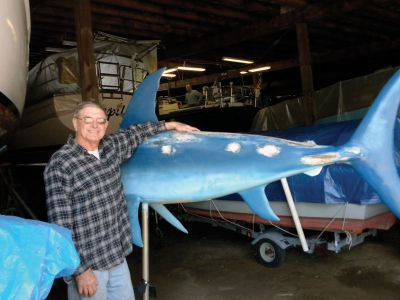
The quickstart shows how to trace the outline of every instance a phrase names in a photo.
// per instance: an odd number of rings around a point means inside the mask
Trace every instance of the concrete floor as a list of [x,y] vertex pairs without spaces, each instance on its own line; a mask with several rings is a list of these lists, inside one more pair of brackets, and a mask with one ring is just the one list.
[[[390,231],[380,232],[377,237],[368,237],[364,243],[349,250],[345,249],[339,255],[329,251],[323,255],[305,254],[300,248],[290,249],[285,263],[280,268],[266,268],[257,261],[249,239],[243,235],[220,228],[214,228],[208,224],[191,223],[187,224],[190,234],[186,235],[172,229],[166,224],[160,224],[164,235],[162,239],[152,238],[150,258],[150,283],[156,287],[157,299],[168,300],[188,299],[192,300],[247,299],[280,299],[367,299],[400,299],[400,225],[395,225]],[[134,284],[137,285],[141,277],[141,251],[136,247],[134,253],[128,257]],[[62,300],[66,298],[63,284],[58,279],[48,299]],[[141,295],[135,299],[142,299]]]

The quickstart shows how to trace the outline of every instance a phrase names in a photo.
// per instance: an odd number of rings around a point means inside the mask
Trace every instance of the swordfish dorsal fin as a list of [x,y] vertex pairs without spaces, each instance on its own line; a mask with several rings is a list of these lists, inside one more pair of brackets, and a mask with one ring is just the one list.
[[245,191],[239,192],[239,193],[252,211],[253,211],[259,216],[265,219],[273,221],[279,221],[279,217],[275,214],[270,206],[269,202],[264,191],[266,186],[258,186],[260,187],[253,188]]
[[120,126],[121,129],[127,128],[131,125],[139,124],[149,122],[156,122],[158,119],[155,112],[156,98],[156,94],[159,87],[160,78],[163,73],[165,69],[163,68],[147,76],[143,82],[134,93],[128,106],[122,122]]

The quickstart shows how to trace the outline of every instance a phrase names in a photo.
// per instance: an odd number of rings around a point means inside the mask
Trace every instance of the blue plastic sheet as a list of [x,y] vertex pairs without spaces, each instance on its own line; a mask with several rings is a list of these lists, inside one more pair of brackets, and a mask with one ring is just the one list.
[[[339,203],[368,204],[375,204],[381,202],[380,198],[370,186],[360,176],[350,165],[340,164],[335,164],[323,168],[320,174],[312,177],[304,174],[293,176],[287,179],[294,201],[299,202],[323,203],[332,204]],[[317,144],[324,145],[334,145],[338,146],[347,142],[357,128],[359,121],[342,122],[305,127],[294,128],[280,131],[269,131],[257,132],[257,134],[272,136],[291,140],[302,141],[313,141]],[[267,197],[270,201],[287,201],[281,184],[279,181],[268,185],[265,190]],[[393,149],[394,157],[399,172],[400,150],[399,152],[400,139],[399,120],[397,120],[394,135],[394,139],[395,149]],[[233,194],[220,199],[238,200],[242,200],[239,194]]]
[[0,215],[0,260],[2,264],[0,271],[0,300],[31,300],[46,299],[51,289],[55,278],[71,275],[79,265],[80,261],[72,240],[70,231],[68,229],[52,224],[39,221],[29,220],[17,217]]

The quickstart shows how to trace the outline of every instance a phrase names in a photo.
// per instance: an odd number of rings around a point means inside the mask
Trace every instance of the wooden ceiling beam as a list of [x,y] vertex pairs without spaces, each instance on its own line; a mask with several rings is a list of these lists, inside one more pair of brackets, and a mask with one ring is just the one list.
[[137,22],[134,20],[130,20],[113,17],[109,17],[106,21],[96,19],[93,23],[93,28],[108,32],[117,35],[120,33],[124,33],[124,37],[126,34],[131,35],[133,30],[135,32],[142,30],[148,33],[153,32],[152,36],[157,36],[160,38],[166,35],[184,36],[189,37],[189,36],[197,38],[201,37],[204,33],[200,33],[194,30],[176,28],[172,26],[156,24],[151,24],[147,23]]
[[235,22],[239,22],[243,21],[248,22],[254,21],[253,17],[242,11],[236,10],[231,9],[226,7],[221,9],[221,1],[213,5],[208,5],[207,2],[201,1],[200,2],[196,1],[176,0],[172,1],[168,0],[152,0],[151,2],[165,7],[169,7],[173,6],[185,12],[190,14],[194,12],[198,13],[202,15],[206,18],[216,18],[220,17],[225,18],[230,18],[235,20]]
[[307,2],[306,0],[274,0],[274,2],[285,6],[299,8],[306,7],[308,3]]
[[[51,28],[48,29],[53,29],[53,27],[60,27],[60,28],[65,27],[74,27],[74,20],[73,16],[64,16],[44,15],[40,15],[39,19],[32,23],[32,27],[39,25],[47,25]],[[54,24],[57,24],[57,26],[54,26]]]
[[[337,19],[336,22],[324,20],[323,22],[319,22],[321,29],[322,27],[324,28],[335,32],[342,33],[350,34],[354,37],[352,38],[355,39],[354,35],[358,35],[360,39],[362,39],[366,37],[376,39],[384,40],[386,39],[386,35],[379,32],[380,31],[372,30],[367,30],[360,28],[356,28],[356,26],[352,26],[349,24],[340,24]],[[352,23],[353,22],[353,18],[351,18],[351,22],[349,19],[348,23]],[[363,27],[363,24],[358,25]],[[357,22],[354,19],[355,23]]]
[[94,18],[106,18],[111,17],[120,18],[126,20],[131,20],[145,23],[146,24],[154,24],[166,26],[174,27],[178,29],[191,30],[201,32],[211,32],[215,26],[211,26],[192,22],[188,22],[166,17],[161,15],[156,17],[146,14],[141,13],[133,12],[129,10],[116,10],[109,6],[97,3],[99,4],[92,6],[92,13]]
[[395,40],[391,40],[375,42],[358,46],[346,48],[323,54],[312,54],[312,62],[316,64],[324,63],[332,61],[339,61],[343,59],[346,59],[354,57],[361,57],[382,51],[396,49],[400,49],[400,39]]
[[[31,45],[35,40],[36,49],[45,48],[46,46],[59,47],[62,39],[75,40],[75,31],[73,26],[63,27],[49,27],[49,25],[41,24],[43,25],[36,24],[32,31],[31,38]],[[102,31],[121,36],[122,35],[127,36],[132,34],[129,29],[119,30],[118,32],[114,32],[110,31],[116,26],[110,25],[101,27]],[[159,39],[161,38],[156,36],[155,37],[156,33],[143,30],[138,30],[135,39],[148,39],[149,35],[154,35],[154,39]],[[94,29],[97,23],[93,23],[93,27]],[[40,32],[46,32],[43,34]]]
[[183,57],[200,53],[206,50],[229,46],[229,45],[236,44],[261,37],[270,34],[285,30],[285,29],[294,28],[295,24],[299,22],[310,22],[329,16],[351,11],[360,7],[366,0],[355,0],[353,1],[336,1],[329,6],[325,4],[320,6],[308,6],[299,11],[294,11],[280,15],[274,18],[241,27],[229,32],[223,33],[199,40],[194,40],[183,45],[178,45],[167,50],[165,57],[169,59]]
[[[392,22],[396,24],[399,24],[399,16],[398,12],[393,11],[375,6],[369,5],[367,5],[364,10],[365,10],[365,17],[372,17],[380,20],[384,19],[386,23],[387,22]],[[399,3],[400,5],[400,0]]]
[[[116,0],[112,2],[112,6],[114,6],[118,9],[130,9],[135,11],[140,14],[141,13],[150,13],[148,14],[163,16],[167,18],[175,18],[195,22],[204,22],[212,24],[224,25],[225,24],[224,20],[216,18],[205,18],[203,14],[195,13],[196,12],[189,13],[180,10],[176,8],[166,7],[162,7],[158,5],[147,2],[145,2],[134,0]],[[110,4],[110,0],[95,0],[92,6],[96,6],[96,3]]]
[[[356,57],[362,57],[385,50],[392,49],[400,49],[400,39],[397,40],[371,43],[354,47],[350,47],[325,54],[312,54],[311,60],[312,64],[321,64],[329,62],[338,61],[345,59],[350,59]],[[159,91],[163,91],[176,88],[183,88],[187,83],[191,83],[194,85],[208,84],[215,81],[225,80],[234,78],[238,78],[242,76],[249,76],[250,73],[243,75],[239,72],[245,69],[242,68],[228,71],[221,73],[217,73],[179,81],[172,81],[160,84],[160,88]],[[263,65],[269,64],[272,68],[267,72],[272,72],[282,70],[299,67],[298,60],[294,59],[261,64]],[[260,64],[251,66],[255,68],[262,65]]]
[[276,8],[276,5],[271,5],[270,3],[266,2],[261,3],[257,1],[239,0],[226,0],[222,1],[216,1],[220,5],[238,10],[245,11],[250,14],[255,15],[255,16],[260,15],[265,18],[265,17],[275,15],[279,13],[279,9]]
[[[92,20],[99,19],[103,22],[106,22],[108,18],[112,17],[136,21],[148,24],[168,25],[179,29],[192,30],[205,33],[214,31],[222,26],[211,26],[204,23],[200,23],[188,22],[166,17],[161,15],[156,17],[150,15],[129,10],[119,10],[111,5],[107,5],[98,3],[96,5],[92,5]],[[73,20],[73,10],[67,6],[63,5],[64,6],[45,6],[32,17],[35,22],[39,22],[44,17],[67,17]]]
[[[50,37],[55,33],[60,33],[58,34],[67,33],[75,33],[74,26],[70,24],[67,26],[62,26],[64,27],[58,26],[54,26],[50,27],[49,24],[53,24],[55,23],[48,22],[44,22],[39,24],[37,22],[32,28],[32,32],[31,34],[32,38],[36,36]],[[41,42],[46,43],[46,39],[45,39]]]
[[[159,7],[146,3],[142,3],[129,0],[116,0],[111,2],[108,0],[96,0],[92,2],[92,11],[96,11],[97,6],[104,11],[105,10],[111,12],[113,11],[118,12],[123,11],[128,12],[132,15],[151,15],[154,19],[158,19],[158,17],[165,18],[172,17],[169,15]],[[57,11],[57,15],[63,14],[63,10],[70,10],[71,8],[69,1],[52,1],[47,4],[49,5],[44,6],[41,10],[51,7],[52,9]],[[182,19],[187,19],[197,22],[202,20],[201,16],[192,20],[191,16],[186,16]],[[223,24],[223,20],[218,23]],[[184,15],[183,13],[180,15]]]
[[313,27],[309,26],[310,42],[311,48],[314,52],[318,52],[322,48],[337,48],[338,45],[337,40],[339,40],[346,44],[350,44],[354,43],[354,37],[344,35],[336,31],[327,33],[327,31],[319,27],[317,28],[314,23]]
[[[134,20],[129,20],[113,16],[111,17],[107,17],[107,21],[100,18],[93,18],[93,31],[103,31],[117,35],[123,35],[126,37],[132,37],[132,33],[135,33],[135,35],[145,37],[150,36],[154,38],[160,39],[164,36],[172,35],[192,37],[200,37],[205,33],[189,29],[181,29],[166,25],[156,24],[150,24],[142,22],[137,22]],[[32,33],[39,29],[42,30],[47,31],[46,26],[49,26],[50,31],[54,31],[53,24],[58,24],[58,31],[63,32],[67,28],[74,28],[74,22],[73,18],[63,17],[65,18],[46,16],[39,19],[41,20],[35,22],[32,28]],[[159,35],[162,31],[163,36]]]

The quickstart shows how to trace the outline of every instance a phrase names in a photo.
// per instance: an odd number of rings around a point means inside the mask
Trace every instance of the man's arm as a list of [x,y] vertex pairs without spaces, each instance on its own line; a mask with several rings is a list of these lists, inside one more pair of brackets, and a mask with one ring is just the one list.
[[132,154],[133,150],[136,148],[149,137],[163,131],[168,130],[173,130],[189,132],[192,131],[199,131],[199,129],[183,123],[173,121],[169,122],[159,121],[161,122],[139,124],[128,127],[128,129],[122,131],[112,136],[113,143],[118,149],[117,153],[121,156],[121,161],[128,159]]
[[172,121],[164,123],[167,130],[174,130],[186,132],[199,131],[201,131],[197,128],[183,123]]
[[119,132],[108,137],[111,142],[116,150],[114,154],[118,156],[120,163],[121,163],[130,157],[135,149],[144,141],[149,137],[165,130],[166,130],[164,120],[159,122],[151,122],[129,126],[127,129],[121,130]]

